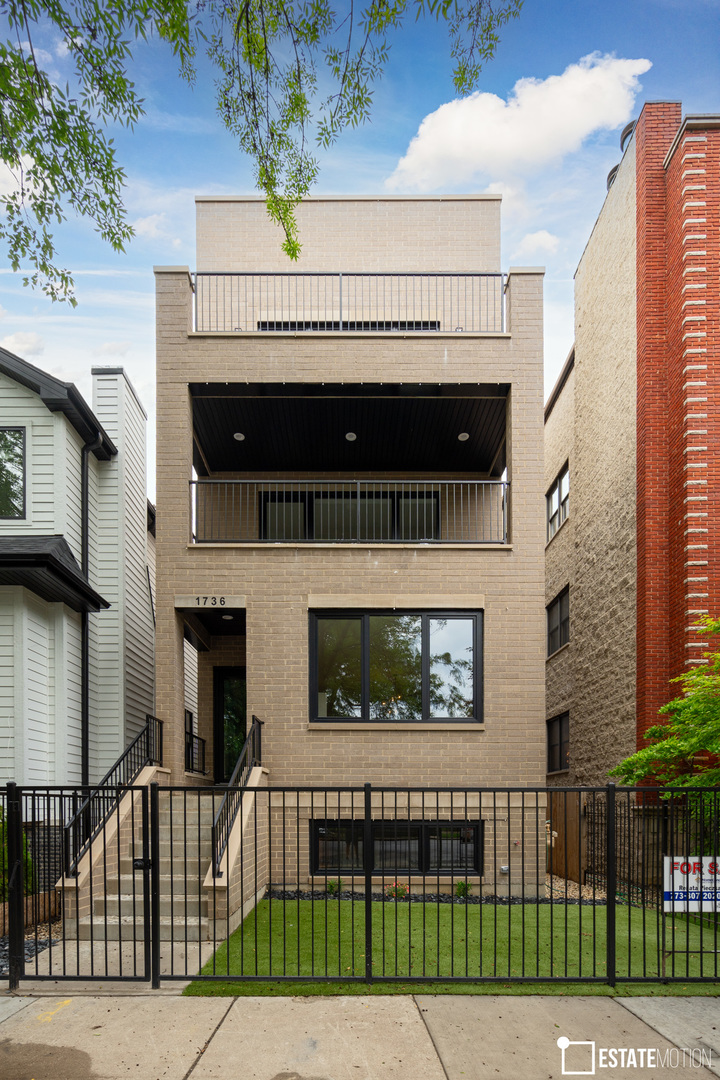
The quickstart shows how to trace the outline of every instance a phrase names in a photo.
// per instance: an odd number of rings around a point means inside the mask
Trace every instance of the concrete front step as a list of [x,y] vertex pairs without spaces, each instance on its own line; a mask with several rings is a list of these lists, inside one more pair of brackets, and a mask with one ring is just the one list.
[[[184,922],[186,918],[195,918],[199,915],[203,917],[207,916],[208,902],[205,895],[177,894],[160,896],[159,905],[160,916],[168,918],[172,917],[179,923]],[[130,894],[109,894],[95,900],[93,910],[95,919],[116,918],[119,914],[124,918],[141,918],[143,914],[142,896]]]
[[[211,863],[211,859],[209,855],[198,860],[185,862],[181,859],[175,860],[161,859],[159,865],[160,876],[169,878],[172,876],[174,889],[178,889],[178,884],[187,881],[188,888],[192,888],[194,883],[196,888],[197,879],[204,880]],[[133,876],[132,860],[121,860],[119,867],[119,874],[122,878],[135,876],[140,882],[142,879],[142,872],[137,870]],[[99,880],[96,887],[98,891],[103,885]]]
[[[166,874],[159,877],[159,896],[182,895],[195,896],[203,894],[205,874],[198,876],[185,878],[181,875],[173,875]],[[124,873],[119,877],[115,876],[107,879],[104,891],[97,888],[96,893],[98,899],[104,894],[109,897],[120,895],[134,895],[141,899],[143,895],[144,887],[142,874],[138,871],[136,874]]]
[[[130,916],[108,918],[86,917],[81,919],[78,928],[78,940],[111,941],[127,940],[144,941],[144,917],[138,917],[134,919]],[[160,916],[160,941],[194,941],[205,940],[207,936],[207,920],[196,916],[182,921]]]

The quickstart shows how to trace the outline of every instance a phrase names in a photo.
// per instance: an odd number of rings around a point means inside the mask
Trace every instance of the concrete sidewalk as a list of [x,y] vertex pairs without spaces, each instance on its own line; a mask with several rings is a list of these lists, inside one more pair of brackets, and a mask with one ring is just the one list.
[[177,992],[147,994],[121,995],[0,996],[0,1076],[5,1080],[202,1080],[498,1080],[553,1080],[564,1075],[711,1080],[720,1074],[720,1000],[712,998],[648,998],[444,996],[265,998],[182,998]]

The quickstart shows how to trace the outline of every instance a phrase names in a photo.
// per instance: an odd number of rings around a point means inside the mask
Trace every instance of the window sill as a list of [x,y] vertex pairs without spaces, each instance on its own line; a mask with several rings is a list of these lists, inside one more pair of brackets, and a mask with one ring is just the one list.
[[561,646],[554,652],[547,657],[546,658],[546,663],[558,656],[561,653],[569,648],[570,642],[568,642]]
[[546,772],[546,776],[553,777],[557,777],[569,774],[569,769],[562,769],[560,770],[550,771]]
[[472,720],[464,722],[434,722],[402,723],[351,721],[344,722],[338,721],[325,722],[321,721],[308,722],[306,730],[313,731],[436,731],[480,732],[484,730],[484,723]]

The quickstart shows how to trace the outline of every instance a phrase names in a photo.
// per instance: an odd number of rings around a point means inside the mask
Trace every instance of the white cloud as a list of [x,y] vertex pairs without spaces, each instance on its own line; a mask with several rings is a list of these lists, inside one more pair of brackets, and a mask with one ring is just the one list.
[[538,255],[554,254],[558,249],[560,242],[559,238],[546,230],[542,229],[535,232],[529,233],[524,236],[510,256],[511,262],[516,262]]
[[132,342],[126,340],[122,341],[109,341],[104,343],[94,350],[95,354],[101,356],[110,356],[119,357],[126,356],[128,352],[132,347]]
[[156,213],[146,217],[140,218],[133,222],[133,228],[137,236],[149,238],[158,238],[166,235],[164,226],[166,217],[165,213]]
[[629,120],[640,85],[637,78],[652,66],[648,59],[626,59],[594,53],[567,67],[561,75],[553,75],[544,80],[525,78],[516,83],[507,101],[488,93],[475,93],[467,98],[452,100],[424,118],[407,151],[386,183],[388,189],[430,191],[451,185],[454,190],[478,176],[494,177],[525,174],[558,160],[577,149],[595,132],[615,129]]
[[32,332],[17,332],[3,338],[0,342],[1,346],[11,352],[23,358],[30,356],[39,356],[44,352],[45,346],[45,341],[39,334]]

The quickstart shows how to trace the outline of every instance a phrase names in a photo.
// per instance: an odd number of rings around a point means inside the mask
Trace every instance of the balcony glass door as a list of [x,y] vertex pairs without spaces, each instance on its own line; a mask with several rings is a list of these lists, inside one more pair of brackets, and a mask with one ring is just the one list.
[[214,783],[222,784],[228,782],[242,749],[246,736],[246,672],[244,667],[214,667],[214,755]]

